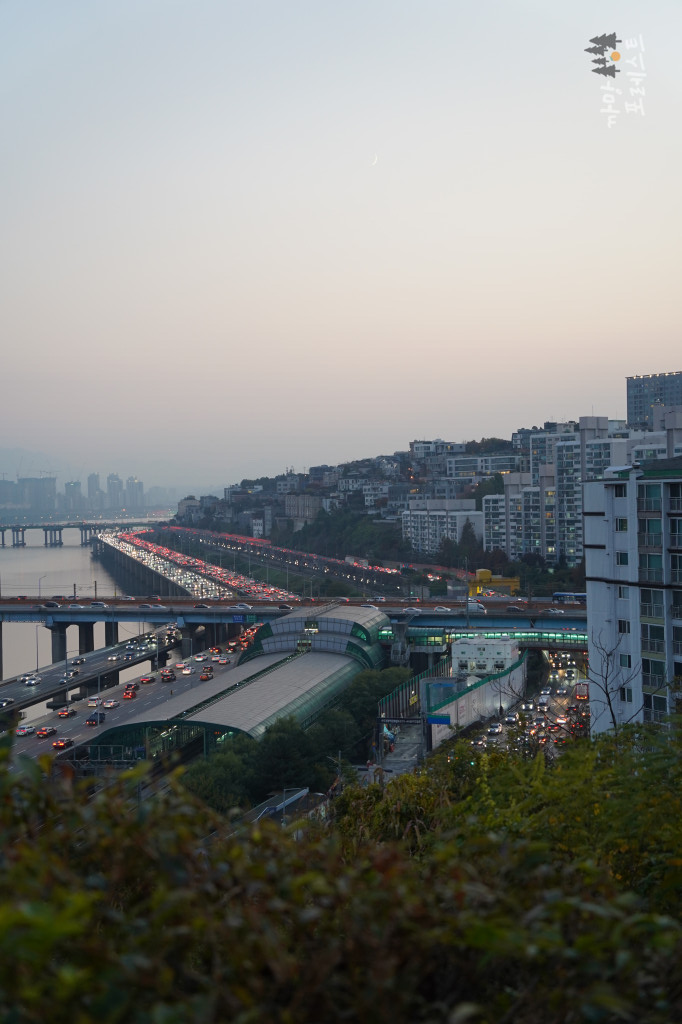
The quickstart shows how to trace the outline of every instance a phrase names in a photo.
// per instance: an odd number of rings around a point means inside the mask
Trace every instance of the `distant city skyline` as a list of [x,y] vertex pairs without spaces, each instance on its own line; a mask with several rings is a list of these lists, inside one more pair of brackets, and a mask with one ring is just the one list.
[[[678,199],[682,144],[677,125],[682,97],[675,44],[682,31],[682,8],[671,0],[647,6],[628,0],[548,6],[525,0],[426,0],[418,5],[385,0],[352,0],[339,4],[175,0],[172,4],[7,1],[0,5],[0,103],[3,117],[0,335],[3,339],[1,434],[5,445],[48,454],[49,465],[23,466],[22,473],[58,468],[67,480],[117,472],[154,484],[201,489],[251,476],[394,451],[414,437],[508,436],[521,425],[591,413],[626,418],[625,376],[675,369],[682,327],[679,281],[682,212]],[[624,111],[611,131],[599,107],[611,80],[586,72],[586,39],[616,30],[622,52],[615,87],[627,90],[629,41],[638,39],[645,116]]]

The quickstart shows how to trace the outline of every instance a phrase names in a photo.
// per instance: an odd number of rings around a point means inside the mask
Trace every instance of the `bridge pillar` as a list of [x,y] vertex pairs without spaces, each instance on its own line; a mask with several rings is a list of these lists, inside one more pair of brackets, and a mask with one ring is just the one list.
[[4,549],[5,545],[5,528],[0,528],[1,541],[1,545]]
[[118,621],[105,621],[105,646],[113,646],[118,643],[119,636],[118,627]]
[[48,709],[58,709],[68,704],[69,702],[69,694],[67,690],[64,690],[57,693],[53,694],[51,698],[47,701],[46,705]]
[[181,632],[181,652],[183,660],[189,657],[193,654],[193,641],[194,635],[192,627],[182,627]]
[[25,541],[25,529],[20,526],[14,526],[11,528],[12,532],[12,547],[22,547],[26,546]]
[[60,623],[48,627],[51,633],[52,653],[52,660],[53,664],[62,661],[66,661],[67,655],[67,632],[68,624]]
[[79,623],[78,629],[79,631],[79,653],[84,654],[94,650],[94,623]]

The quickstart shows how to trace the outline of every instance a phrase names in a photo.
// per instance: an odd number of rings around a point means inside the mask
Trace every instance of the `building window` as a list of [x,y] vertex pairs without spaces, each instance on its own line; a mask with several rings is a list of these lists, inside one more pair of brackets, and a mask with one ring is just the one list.
[[618,586],[618,591],[617,595],[619,599],[629,599],[629,586]]
[[623,483],[615,484],[614,491],[614,498],[625,498],[627,495],[627,485]]
[[619,656],[619,663],[621,667],[626,668],[631,668],[631,654],[625,654],[621,653]]
[[626,532],[628,528],[628,522],[627,518],[616,518],[615,522],[615,526],[616,532]]
[[632,688],[630,687],[620,687],[619,693],[621,702],[633,703],[633,699]]
[[618,622],[618,630],[619,634],[630,634],[630,624],[629,620],[619,619]]
[[629,561],[627,551],[617,551],[616,554],[616,565],[621,566],[627,566]]

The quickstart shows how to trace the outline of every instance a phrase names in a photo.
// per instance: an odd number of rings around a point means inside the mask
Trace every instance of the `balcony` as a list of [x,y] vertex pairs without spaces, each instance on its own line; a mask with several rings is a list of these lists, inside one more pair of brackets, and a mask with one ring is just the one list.
[[659,675],[655,675],[643,672],[642,675],[642,685],[645,687],[650,687],[651,689],[658,690],[662,689],[665,685],[665,678],[663,674]]
[[672,645],[673,649],[673,654],[678,655],[682,655],[682,641],[673,641]]
[[641,647],[642,653],[652,653],[659,654],[665,652],[665,640],[657,640],[646,638],[641,638]]
[[662,533],[638,533],[638,547],[643,548],[661,548],[662,544]]
[[[663,582],[663,568],[648,569],[640,568],[639,571],[639,582]],[[681,575],[682,577],[682,570]]]
[[662,502],[661,498],[637,498],[637,512],[660,512],[662,509]]
[[671,569],[671,582],[676,583],[682,583],[682,569]]
[[648,709],[644,709],[643,714],[644,722],[651,723],[657,723],[659,724],[664,723],[668,716],[667,712],[661,712]]
[[[664,618],[664,606],[661,604],[651,604],[642,602],[640,608],[641,616],[645,618]],[[679,612],[682,614],[682,607]]]
[[669,502],[669,511],[672,513],[682,513],[682,497],[670,497]]

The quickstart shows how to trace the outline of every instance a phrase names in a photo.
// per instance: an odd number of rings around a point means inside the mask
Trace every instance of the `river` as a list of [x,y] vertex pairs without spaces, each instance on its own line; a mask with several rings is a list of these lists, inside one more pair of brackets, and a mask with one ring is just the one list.
[[[117,592],[116,584],[102,564],[91,557],[91,548],[80,545],[80,532],[76,530],[63,530],[64,546],[51,548],[44,546],[42,529],[26,531],[26,546],[22,548],[0,547],[0,597],[13,597],[24,595],[44,600],[55,595],[65,595],[70,599],[107,599]],[[3,678],[12,677],[51,664],[51,633],[43,626],[30,623],[6,623],[2,624],[3,636]],[[78,626],[72,626],[67,632],[67,649],[70,657],[78,652]],[[95,647],[104,646],[104,623],[96,623],[95,628]],[[120,625],[119,638],[125,639],[126,631],[138,633],[138,626]]]

